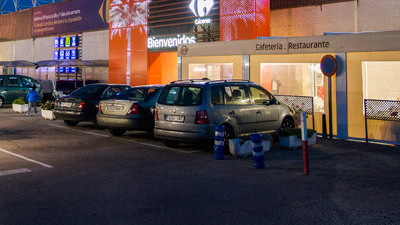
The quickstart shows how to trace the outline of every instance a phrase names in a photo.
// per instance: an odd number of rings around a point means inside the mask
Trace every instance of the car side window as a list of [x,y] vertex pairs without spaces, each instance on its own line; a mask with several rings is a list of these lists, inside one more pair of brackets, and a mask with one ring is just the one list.
[[267,92],[266,91],[256,87],[250,87],[250,91],[253,99],[254,100],[254,104],[260,105],[267,104],[272,100],[272,96]]
[[250,97],[246,86],[244,85],[236,85],[234,86],[227,86],[224,88],[225,92],[225,98],[226,104],[243,105],[247,105],[251,104],[250,99]]
[[3,81],[6,79],[4,77],[0,77],[0,86],[3,86]]
[[34,85],[37,85],[35,81],[33,79],[25,77],[21,77],[21,82],[23,87],[30,87]]
[[19,84],[18,77],[12,76],[8,77],[8,78],[6,82],[6,86],[9,87],[18,87],[22,85]]
[[104,95],[105,98],[110,98],[115,96],[116,94],[121,92],[121,88],[119,87],[111,87],[107,89]]
[[224,96],[222,86],[215,86],[211,88],[211,101],[213,105],[221,105],[225,104],[224,101]]

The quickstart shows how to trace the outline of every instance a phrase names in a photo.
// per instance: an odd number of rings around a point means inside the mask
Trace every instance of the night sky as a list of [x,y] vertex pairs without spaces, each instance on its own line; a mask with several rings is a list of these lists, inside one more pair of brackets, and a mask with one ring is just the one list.
[[[5,14],[16,11],[15,10],[13,0],[0,0],[0,2],[2,14]],[[30,8],[32,7],[32,1],[34,0],[18,0],[19,4],[19,10]],[[37,4],[36,2],[37,5],[42,5],[46,4],[53,3],[53,0],[36,0]],[[54,2],[58,2],[62,0],[60,0],[54,0]]]

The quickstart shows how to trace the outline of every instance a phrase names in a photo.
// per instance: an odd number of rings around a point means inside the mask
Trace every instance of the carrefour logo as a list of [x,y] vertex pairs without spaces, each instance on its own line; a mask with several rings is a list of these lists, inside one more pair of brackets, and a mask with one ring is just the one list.
[[212,9],[214,5],[214,1],[212,0],[192,0],[189,6],[193,13],[198,17],[203,17],[208,15]]

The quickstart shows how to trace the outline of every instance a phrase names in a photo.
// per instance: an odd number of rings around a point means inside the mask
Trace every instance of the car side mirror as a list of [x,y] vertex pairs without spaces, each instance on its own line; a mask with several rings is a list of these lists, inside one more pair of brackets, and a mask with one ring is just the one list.
[[270,99],[272,100],[267,100],[263,101],[263,104],[268,105],[272,105],[277,104],[277,100],[275,99]]

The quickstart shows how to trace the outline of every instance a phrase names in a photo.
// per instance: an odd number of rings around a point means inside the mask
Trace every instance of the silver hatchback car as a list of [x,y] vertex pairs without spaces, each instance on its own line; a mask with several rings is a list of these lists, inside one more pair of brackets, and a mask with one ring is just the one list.
[[239,136],[258,132],[262,133],[267,132],[274,132],[283,127],[295,127],[295,111],[290,107],[281,103],[270,93],[258,84],[248,81],[224,80],[220,81],[202,80],[175,81],[165,86],[157,102],[155,110],[155,120],[154,135],[162,140],[165,145],[171,147],[175,147],[181,142],[204,142],[214,140],[215,128],[216,125],[225,125],[225,140],[236,138]]

